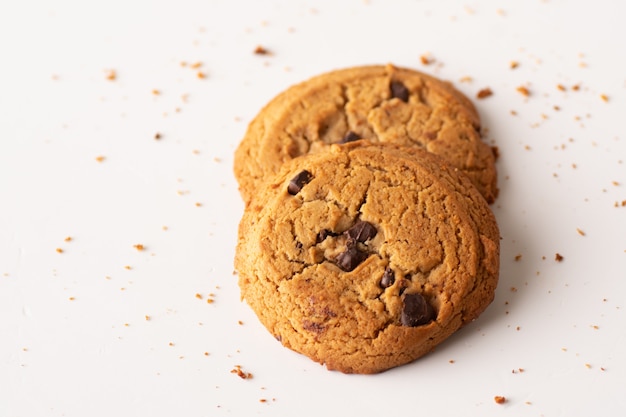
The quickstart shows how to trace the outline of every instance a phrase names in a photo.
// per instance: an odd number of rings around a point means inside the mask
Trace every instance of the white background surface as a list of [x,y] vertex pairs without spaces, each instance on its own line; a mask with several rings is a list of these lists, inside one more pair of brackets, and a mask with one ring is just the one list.
[[[626,108],[625,3],[620,1],[361,1],[92,1],[6,1],[0,8],[0,416],[192,416],[255,415],[614,416],[626,413],[626,202]],[[501,278],[495,301],[483,315],[418,362],[374,376],[342,375],[283,348],[263,328],[240,298],[232,265],[237,225],[243,208],[232,173],[233,152],[253,115],[273,96],[291,84],[325,71],[348,66],[391,63],[421,70],[451,81],[477,103],[489,143],[499,147],[499,198],[493,206],[502,231]],[[255,377],[245,380],[230,372],[237,364]],[[495,95],[476,101],[476,92],[490,87]],[[254,55],[257,44],[269,49],[271,55]],[[508,398],[503,406],[493,402],[496,394]],[[528,98],[515,90],[522,85],[530,91]],[[425,66],[419,57],[427,56],[435,62]],[[109,69],[116,71],[116,80],[107,80]]]

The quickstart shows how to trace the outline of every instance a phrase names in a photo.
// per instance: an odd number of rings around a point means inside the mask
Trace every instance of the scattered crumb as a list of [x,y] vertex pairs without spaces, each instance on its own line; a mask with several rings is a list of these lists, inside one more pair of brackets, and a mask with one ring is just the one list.
[[262,398],[258,401],[262,403],[266,403],[268,401],[266,400],[268,399]]
[[521,86],[520,86],[516,88],[516,92],[517,91],[523,95],[527,97],[530,96],[530,92],[527,87]]
[[75,297],[69,297],[68,300],[70,301],[74,301],[75,299]]
[[561,84],[557,84],[557,89],[561,91],[566,91],[567,89],[566,87]]
[[253,50],[254,54],[261,55],[271,55],[271,52],[267,49],[264,47],[260,45],[259,45]]
[[195,294],[195,298],[200,299],[202,299],[203,298],[201,294],[197,293]]
[[156,134],[155,132],[154,139],[156,140],[160,140],[162,137],[161,133],[157,132]]
[[448,361],[450,364],[454,364],[455,362],[455,360],[451,359]]
[[198,71],[196,75],[197,75],[197,78],[202,79],[208,78],[207,77],[206,73],[202,72],[203,71]]
[[471,83],[473,81],[472,77],[468,76],[461,77],[459,81],[463,83]]
[[168,345],[172,347],[176,345],[172,342],[169,342]]
[[510,69],[514,69],[518,67],[519,65],[520,64],[516,61],[511,61],[510,64]]
[[496,396],[495,395],[494,400],[497,404],[503,404],[507,402],[507,401],[506,397],[502,396]]
[[239,320],[238,319],[238,324],[241,325],[245,324],[244,323],[243,321]]
[[522,259],[522,255],[521,254],[517,254],[514,259],[516,261],[520,261]]
[[510,290],[512,292],[516,292],[519,290],[515,287],[511,287]]
[[124,269],[129,270],[133,269],[132,268],[131,266],[127,265],[126,266],[125,264]]
[[487,88],[482,89],[478,92],[476,97],[479,99],[483,99],[493,95],[493,93],[491,89],[487,87]]
[[582,230],[578,228],[576,230],[579,235],[584,236],[587,234]]
[[609,97],[605,94],[601,94],[600,97],[604,102],[608,102],[609,101]]
[[435,59],[429,54],[425,54],[420,56],[420,60],[423,65],[429,65],[435,62]]
[[580,84],[575,84],[577,85],[572,86],[572,90],[575,91],[579,91],[580,89]]
[[66,237],[64,240],[65,242],[69,242],[72,241],[72,237],[70,236]]
[[214,303],[214,299],[210,298],[207,298],[207,303],[210,304]]
[[205,351],[204,354],[204,356],[209,356],[210,354],[210,353]]
[[150,321],[151,320],[151,316],[147,315],[144,316],[144,317],[146,321]]
[[561,262],[564,258],[563,256],[558,253],[555,254],[555,259],[557,262]]
[[253,374],[252,373],[243,371],[240,365],[235,365],[234,369],[231,370],[231,373],[236,374],[241,378],[244,379],[251,379],[253,378]]
[[61,248],[56,248],[56,252],[58,253],[62,253],[65,251]]
[[585,366],[587,369],[591,369],[592,368],[591,364],[587,363],[586,362]]
[[95,158],[97,162],[103,162],[106,158],[104,156],[100,155],[101,156],[98,156]]
[[195,205],[197,207],[202,207],[202,203],[198,202],[196,202]]
[[117,74],[115,70],[113,69],[109,69],[111,70],[106,70],[105,74],[105,78],[110,81],[112,81],[116,80],[117,76]]
[[145,248],[143,244],[135,244],[133,247],[138,251],[143,251]]

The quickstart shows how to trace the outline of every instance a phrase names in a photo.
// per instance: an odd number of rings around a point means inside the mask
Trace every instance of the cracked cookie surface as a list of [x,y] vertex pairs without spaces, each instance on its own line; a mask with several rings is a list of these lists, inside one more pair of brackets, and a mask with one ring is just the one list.
[[274,177],[263,184],[254,200],[246,208],[239,226],[235,263],[242,295],[268,330],[285,346],[326,365],[328,369],[351,373],[376,373],[412,361],[425,354],[466,323],[476,318],[492,302],[499,272],[499,234],[496,222],[486,202],[467,178],[448,166],[442,159],[416,147],[406,147],[359,142],[330,146],[327,152],[306,155],[287,162]]
[[270,101],[251,122],[235,154],[234,170],[244,201],[249,202],[256,189],[266,176],[276,173],[284,162],[298,156],[319,151],[329,145],[360,139],[421,147],[440,156],[467,175],[490,204],[496,199],[497,183],[494,152],[481,138],[479,116],[471,101],[448,83],[417,71],[387,65],[349,68],[320,75],[289,88]]

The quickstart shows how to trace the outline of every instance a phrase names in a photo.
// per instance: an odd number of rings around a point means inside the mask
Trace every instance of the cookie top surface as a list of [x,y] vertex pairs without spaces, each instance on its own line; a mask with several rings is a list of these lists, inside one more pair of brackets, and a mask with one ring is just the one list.
[[349,373],[375,373],[409,362],[427,353],[461,326],[477,317],[493,299],[499,271],[499,234],[496,222],[486,202],[467,178],[446,165],[441,159],[419,148],[358,142],[342,145],[332,145],[328,151],[300,157],[287,162],[276,175],[258,190],[258,196],[246,208],[240,224],[235,263],[242,295],[269,331],[286,346],[334,369]]
[[360,138],[374,141],[422,147],[442,157],[467,175],[489,203],[493,202],[497,193],[497,182],[494,156],[491,148],[481,140],[479,116],[470,100],[448,83],[417,71],[388,66],[366,66],[339,70],[320,75],[289,88],[270,101],[251,122],[235,154],[234,169],[243,198],[247,203],[265,177],[278,171],[283,163],[297,156],[316,152],[330,145]]

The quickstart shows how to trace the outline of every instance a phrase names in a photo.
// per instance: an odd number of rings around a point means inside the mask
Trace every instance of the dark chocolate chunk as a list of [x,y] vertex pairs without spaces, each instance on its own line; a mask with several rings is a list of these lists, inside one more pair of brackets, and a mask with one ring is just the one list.
[[356,141],[360,139],[361,139],[357,134],[352,131],[348,131],[346,134],[339,143],[341,144]]
[[405,86],[404,84],[398,81],[392,81],[390,84],[391,93],[393,98],[398,98],[404,102],[408,102],[409,96],[409,91]]
[[421,294],[413,293],[406,294],[402,297],[403,303],[403,307],[400,320],[401,320],[402,325],[412,327],[423,325],[431,321],[434,317],[434,311],[430,305]]
[[294,177],[291,180],[288,186],[288,193],[292,195],[296,195],[303,187],[305,185],[313,178],[310,172],[306,170],[303,170]]
[[337,256],[335,260],[338,267],[344,271],[349,272],[353,270],[362,262],[368,257],[367,253],[360,251],[354,243],[350,244],[349,242],[345,251],[341,253]]
[[324,241],[327,237],[332,236],[337,236],[337,234],[327,229],[323,229],[317,234],[316,239],[316,243],[320,243]]
[[375,226],[368,222],[364,221],[358,221],[349,229],[344,232],[349,238],[361,243],[365,243],[366,241],[375,237],[377,233]]
[[391,268],[387,267],[385,270],[380,282],[380,286],[383,288],[387,288],[393,285],[395,281],[395,274],[393,270]]

